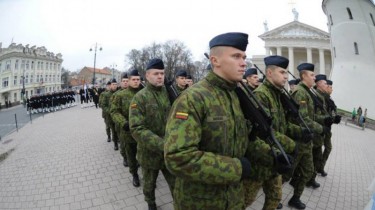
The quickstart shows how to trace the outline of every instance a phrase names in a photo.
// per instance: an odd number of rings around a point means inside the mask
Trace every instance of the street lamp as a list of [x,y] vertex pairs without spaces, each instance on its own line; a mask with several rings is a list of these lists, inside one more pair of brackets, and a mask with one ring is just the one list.
[[114,75],[114,71],[117,66],[114,62],[112,65],[109,66],[112,68],[112,78],[116,77]]
[[[95,48],[94,52],[95,50],[94,57],[94,66],[93,77],[92,84],[95,85],[95,74],[96,60],[97,45],[97,43],[95,43]],[[102,47],[100,46],[99,50],[102,51]],[[92,51],[92,48],[90,48],[90,51]]]

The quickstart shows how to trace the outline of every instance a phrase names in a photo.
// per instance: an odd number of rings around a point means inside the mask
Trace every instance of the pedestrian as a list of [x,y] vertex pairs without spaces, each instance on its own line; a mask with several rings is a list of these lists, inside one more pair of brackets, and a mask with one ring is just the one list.
[[357,121],[358,125],[360,125],[360,121],[362,116],[362,109],[360,105],[359,108],[357,110],[357,117],[358,115]]
[[174,102],[167,122],[164,152],[166,166],[170,172],[176,176],[176,181],[174,194],[174,209],[179,210],[207,209],[224,210],[244,210],[243,189],[242,180],[250,177],[251,168],[249,160],[244,157],[248,144],[248,122],[244,117],[236,92],[237,82],[241,81],[246,67],[246,49],[248,42],[248,35],[243,33],[227,33],[216,36],[209,42],[210,52],[210,59],[212,70],[208,72],[207,76],[183,92]]
[[168,93],[164,84],[164,65],[161,59],[154,58],[149,61],[146,70],[146,78],[148,82],[144,88],[135,94],[130,104],[129,115],[129,125],[131,133],[137,144],[137,159],[142,168],[143,178],[143,193],[149,210],[156,210],[157,206],[155,200],[155,195],[156,181],[160,170],[162,172],[167,182],[172,194],[175,182],[175,177],[166,169],[164,161],[164,141],[166,121],[170,108],[170,102],[168,97]]
[[352,118],[353,124],[355,121],[357,113],[355,108],[353,108],[352,114]]

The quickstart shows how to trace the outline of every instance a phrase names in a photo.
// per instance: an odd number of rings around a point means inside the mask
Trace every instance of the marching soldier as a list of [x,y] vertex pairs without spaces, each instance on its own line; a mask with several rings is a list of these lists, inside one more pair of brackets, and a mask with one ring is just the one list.
[[177,71],[175,78],[175,87],[177,91],[177,94],[180,95],[182,91],[184,91],[188,86],[188,84],[186,82],[187,72],[184,70],[181,70]]
[[252,91],[256,89],[260,84],[260,82],[259,77],[257,73],[257,69],[255,68],[251,68],[247,69],[244,75],[245,80],[246,79],[248,86]]
[[110,111],[111,117],[115,125],[116,132],[120,142],[120,154],[122,155],[123,159],[123,165],[128,168],[128,163],[126,154],[125,143],[125,138],[127,137],[124,131],[123,126],[125,122],[124,116],[126,111],[127,113],[128,111],[129,110],[124,108],[123,100],[125,91],[127,89],[128,85],[128,75],[129,74],[125,73],[122,75],[121,84],[121,90],[116,91],[112,96],[110,100],[111,100]]
[[143,191],[149,210],[156,210],[155,195],[156,182],[160,169],[163,174],[169,186],[171,192],[173,192],[175,177],[165,168],[164,157],[164,140],[166,120],[170,109],[170,103],[167,91],[164,85],[164,65],[162,60],[158,59],[153,59],[149,61],[146,70],[146,78],[148,82],[144,88],[134,95],[129,110],[129,123],[131,133],[137,143],[137,159],[142,167],[143,177],[144,181]]
[[176,184],[174,194],[174,208],[178,210],[209,209],[222,210],[227,209],[233,210],[244,209],[242,180],[250,176],[251,168],[249,160],[244,157],[248,143],[248,122],[244,117],[238,97],[235,92],[237,82],[241,81],[246,67],[245,53],[248,42],[248,35],[243,33],[226,33],[214,37],[210,42],[210,60],[213,70],[203,79],[183,92],[174,102],[167,121],[165,150],[164,154],[166,166],[176,177]]
[[300,82],[296,80],[291,80],[288,82],[289,86],[289,93],[291,94],[294,92],[296,85]]
[[[315,104],[311,95],[312,94],[310,89],[313,87],[315,80],[314,65],[309,63],[302,63],[297,68],[300,73],[301,82],[297,85],[295,90],[292,95],[300,107],[299,110],[302,117],[309,127],[314,133],[314,135],[323,135],[329,132],[329,128],[322,125],[315,121],[315,112],[314,108]],[[306,184],[311,178],[314,170],[312,152],[312,141],[308,142],[297,142],[298,154],[295,160],[295,166],[292,180],[290,182],[294,189],[293,197],[288,202],[289,206],[299,209],[305,209],[306,205],[300,200],[300,196],[301,196],[304,190]],[[292,175],[288,174],[283,177],[284,180],[289,180]]]
[[104,119],[106,127],[106,132],[108,139],[107,137],[107,142],[110,142],[111,140],[111,134],[110,119],[108,119],[109,114],[108,113],[108,109],[111,89],[111,81],[108,81],[106,85],[106,91],[105,91],[100,94],[99,101],[99,105],[102,109],[102,116]]

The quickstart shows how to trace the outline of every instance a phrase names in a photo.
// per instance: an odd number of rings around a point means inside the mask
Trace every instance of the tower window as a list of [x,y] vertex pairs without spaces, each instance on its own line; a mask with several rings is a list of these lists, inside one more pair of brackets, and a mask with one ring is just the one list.
[[359,53],[358,46],[357,42],[354,42],[354,44],[355,54],[358,55]]
[[333,25],[333,20],[331,15],[329,15],[330,19],[330,24]]
[[372,14],[370,12],[370,17],[374,26],[375,26],[375,22]]
[[350,8],[346,8],[349,16],[349,20],[350,18],[352,21],[353,18]]

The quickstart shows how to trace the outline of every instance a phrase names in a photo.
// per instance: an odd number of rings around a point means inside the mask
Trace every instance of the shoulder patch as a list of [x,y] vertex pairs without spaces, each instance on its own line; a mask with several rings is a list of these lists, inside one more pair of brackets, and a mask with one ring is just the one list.
[[130,105],[131,109],[133,109],[137,108],[137,105],[138,104],[134,103]]
[[304,101],[300,101],[300,104],[306,104],[306,101],[302,100]]
[[188,118],[188,113],[180,112],[176,112],[175,117],[175,118],[185,120],[189,119]]

